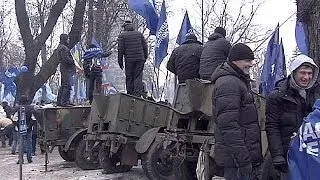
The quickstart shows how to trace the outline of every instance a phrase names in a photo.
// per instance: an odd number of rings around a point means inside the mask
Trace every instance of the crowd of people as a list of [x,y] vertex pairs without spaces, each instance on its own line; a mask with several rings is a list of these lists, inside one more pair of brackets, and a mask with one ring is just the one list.
[[[260,179],[261,163],[263,162],[262,151],[261,129],[259,123],[256,105],[254,99],[250,77],[250,68],[253,67],[253,62],[255,58],[253,51],[247,45],[240,43],[231,46],[229,42],[225,39],[226,35],[226,30],[218,26],[203,47],[192,34],[188,36],[186,41],[180,46],[174,49],[167,65],[167,69],[178,76],[179,83],[183,83],[188,79],[199,78],[211,81],[214,85],[214,89],[212,98],[213,112],[212,112],[215,125],[215,140],[214,153],[215,161],[219,166],[224,167],[224,176],[226,180],[239,180]],[[288,161],[287,155],[291,138],[298,130],[302,123],[304,118],[312,111],[312,107],[315,102],[320,96],[320,90],[318,78],[319,68],[311,58],[305,55],[298,55],[292,62],[290,68],[291,73],[288,77],[277,82],[274,91],[266,97],[266,121],[265,125],[268,141],[269,149],[274,167],[280,174],[280,179],[285,180],[289,179]]]
[[[232,46],[226,39],[227,32],[223,27],[217,27],[204,45],[198,41],[195,35],[189,34],[183,44],[174,49],[167,64],[167,69],[178,77],[179,83],[183,83],[188,79],[198,78],[211,81],[215,85],[212,97],[213,113],[213,120],[215,124],[215,138],[214,155],[217,165],[224,167],[224,176],[226,180],[236,180],[257,179],[259,168],[263,160],[261,140],[261,131],[256,107],[251,86],[250,73],[255,57],[250,47],[242,43],[238,43]],[[291,137],[299,128],[303,120],[312,110],[312,105],[320,96],[320,91],[318,79],[319,68],[311,58],[305,55],[299,55],[292,62],[290,68],[291,75],[277,83],[275,90],[266,99],[266,130],[269,147],[275,169],[281,172],[281,178],[284,180],[288,179],[288,173],[287,154]],[[124,30],[118,37],[118,63],[120,68],[125,70],[127,93],[139,97],[143,96],[145,90],[142,81],[142,74],[145,62],[148,57],[148,46],[142,33],[134,29],[132,22],[126,21],[123,26]],[[75,72],[75,66],[68,45],[68,37],[65,33],[60,38],[59,52],[61,61],[61,84],[57,102],[58,106],[70,106],[71,77]],[[100,58],[107,57],[112,53],[105,53],[95,45],[90,44],[83,57],[85,75],[89,82],[89,101],[92,102],[94,89],[97,93],[101,93],[101,82],[102,72]],[[5,101],[1,104],[6,115],[0,119],[2,147],[6,147],[5,137],[9,138],[9,144],[12,148],[12,154],[16,154],[18,126],[20,117],[15,118],[14,114],[19,110],[19,105],[11,109]],[[27,104],[27,98],[21,95],[20,104],[26,106],[27,132],[25,136],[27,158],[28,162],[32,162],[32,155],[35,154],[36,122],[32,115],[33,107]]]

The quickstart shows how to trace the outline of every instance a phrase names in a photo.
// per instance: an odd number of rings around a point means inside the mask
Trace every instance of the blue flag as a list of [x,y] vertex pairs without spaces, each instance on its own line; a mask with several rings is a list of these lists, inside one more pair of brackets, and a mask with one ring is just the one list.
[[295,33],[296,41],[298,48],[302,54],[307,55],[308,57],[309,53],[309,46],[308,33],[306,24],[302,22],[298,22],[297,20],[296,24]]
[[146,20],[146,23],[151,35],[156,35],[157,26],[158,24],[159,18],[154,5],[154,0],[128,0],[128,2],[129,8],[133,10],[140,15]]
[[167,55],[168,54],[167,52],[169,40],[169,35],[167,19],[166,10],[165,1],[163,1],[161,9],[160,17],[159,22],[157,29],[156,38],[157,38],[155,48],[156,51],[155,56],[155,65],[158,69],[163,60]]
[[275,83],[287,77],[286,64],[285,56],[284,51],[283,42],[282,44],[282,39],[281,39],[279,47],[277,54],[277,58],[275,63],[274,74],[274,81]]
[[320,100],[318,99],[313,107],[314,111],[310,113],[307,117],[305,117],[302,124],[299,129],[298,135],[291,139],[290,147],[288,153],[288,163],[290,178],[290,180],[318,180],[320,173],[320,145],[319,143],[320,139],[319,135],[320,119]]
[[180,45],[186,41],[186,36],[191,35],[189,34],[193,34],[193,29],[190,22],[187,11],[186,11],[179,33],[177,38],[176,43]]
[[279,46],[279,23],[272,35],[267,47],[267,51],[265,56],[265,60],[263,66],[263,68],[261,76],[262,95],[266,96],[267,95],[274,89],[274,85],[275,83],[273,75],[274,75],[274,68],[277,57],[277,53]]

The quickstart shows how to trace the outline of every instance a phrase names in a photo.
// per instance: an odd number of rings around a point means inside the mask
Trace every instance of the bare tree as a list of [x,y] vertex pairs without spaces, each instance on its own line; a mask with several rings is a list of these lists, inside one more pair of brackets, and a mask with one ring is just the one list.
[[319,32],[320,22],[320,1],[314,0],[297,0],[297,19],[298,21],[306,23],[308,28],[309,36],[309,42],[310,50],[309,54],[315,61],[318,66],[320,65],[320,59],[319,61],[320,55],[320,36]]
[[[22,94],[28,95],[30,101],[31,101],[35,93],[48,79],[52,74],[54,74],[59,63],[59,54],[55,51],[45,64],[41,68],[38,74],[34,75],[37,62],[37,58],[46,41],[52,32],[56,24],[59,17],[68,1],[66,0],[58,0],[55,2],[50,10],[48,18],[44,26],[39,35],[33,36],[30,28],[30,24],[29,17],[27,11],[25,0],[15,0],[15,10],[20,32],[25,49],[25,59],[24,64],[28,67],[29,71],[21,74],[17,81],[17,98]],[[77,0],[76,3],[73,19],[73,22],[71,30],[69,34],[70,40],[69,47],[73,47],[80,39],[83,25],[83,20],[84,12],[86,4],[86,0]]]
[[[232,9],[230,8],[231,4],[236,2],[231,2],[231,0],[205,0],[204,11],[204,24],[205,32],[204,37],[207,38],[213,33],[214,28],[219,26],[224,27],[227,31],[227,39],[233,44],[240,42],[248,44],[255,44],[263,42],[267,38],[266,34],[271,31],[263,28],[258,24],[254,23],[254,18],[257,14],[259,8],[263,5],[264,1],[254,0],[242,0],[239,2],[239,6],[235,8],[233,4]],[[201,2],[197,1],[199,8],[198,12],[198,16],[201,17]],[[198,27],[195,31],[199,34],[202,34]],[[255,51],[261,50],[260,48]]]

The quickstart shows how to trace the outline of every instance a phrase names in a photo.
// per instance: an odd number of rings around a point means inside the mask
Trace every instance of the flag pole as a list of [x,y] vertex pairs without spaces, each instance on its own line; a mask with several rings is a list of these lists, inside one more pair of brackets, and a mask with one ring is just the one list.
[[202,0],[201,9],[201,13],[202,19],[201,17],[202,21],[202,45],[204,42],[204,0]]

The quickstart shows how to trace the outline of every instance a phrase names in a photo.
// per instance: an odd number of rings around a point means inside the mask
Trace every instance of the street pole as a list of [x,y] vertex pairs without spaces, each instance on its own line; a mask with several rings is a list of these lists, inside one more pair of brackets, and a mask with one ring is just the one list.
[[204,44],[204,0],[202,0],[201,9],[201,13],[202,19],[201,17],[202,21],[202,44]]

